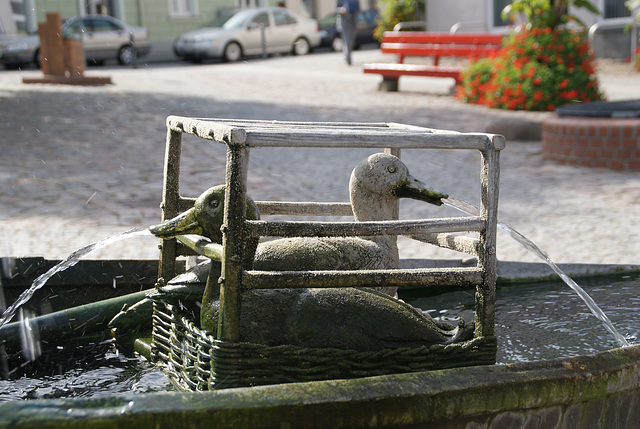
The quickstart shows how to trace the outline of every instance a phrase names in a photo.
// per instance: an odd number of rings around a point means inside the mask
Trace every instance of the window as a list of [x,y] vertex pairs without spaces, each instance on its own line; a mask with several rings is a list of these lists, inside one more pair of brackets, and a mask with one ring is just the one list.
[[88,25],[84,25],[89,28],[94,32],[100,32],[117,31],[121,30],[121,27],[112,22],[108,20],[102,19],[90,19]]
[[197,0],[169,0],[169,10],[170,16],[175,17],[183,17],[196,16],[198,15]]
[[268,13],[260,13],[253,18],[251,22],[254,23],[258,24],[258,28],[260,25],[264,25],[264,27],[268,27],[270,25]]
[[511,23],[503,20],[501,16],[502,11],[505,7],[511,3],[511,0],[493,0],[493,15],[492,13],[493,20],[493,27],[507,26]]
[[281,11],[278,10],[274,11],[274,18],[276,25],[287,25],[296,24],[296,20],[289,14],[284,11]]
[[630,11],[625,5],[625,0],[604,0],[604,10],[603,17],[606,19],[611,18],[626,17],[631,15]]

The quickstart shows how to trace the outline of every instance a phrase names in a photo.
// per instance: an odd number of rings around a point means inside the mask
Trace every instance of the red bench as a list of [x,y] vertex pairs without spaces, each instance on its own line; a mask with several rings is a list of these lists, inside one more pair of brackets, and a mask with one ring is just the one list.
[[[379,90],[392,91],[397,91],[399,77],[404,75],[417,76],[447,77],[456,79],[456,83],[460,83],[460,74],[464,67],[452,66],[439,66],[439,59],[443,57],[472,58],[486,57],[500,50],[503,36],[499,34],[477,33],[446,33],[424,32],[389,32],[384,33],[381,49],[381,53],[398,55],[398,63],[386,63],[364,64],[364,73],[383,75],[383,80],[379,86]],[[411,56],[420,57],[434,57],[433,65],[411,64],[404,64],[404,59]]]

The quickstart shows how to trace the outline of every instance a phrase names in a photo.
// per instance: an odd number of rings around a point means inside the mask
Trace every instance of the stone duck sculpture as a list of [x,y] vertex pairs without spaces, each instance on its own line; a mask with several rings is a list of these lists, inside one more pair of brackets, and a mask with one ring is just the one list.
[[[262,243],[247,243],[248,249],[257,247],[255,258],[252,262],[253,269],[271,271],[397,269],[400,264],[395,236],[375,236],[366,238],[352,237],[299,237],[279,239]],[[436,205],[442,205],[441,199],[448,198],[446,194],[431,189],[410,175],[407,166],[398,158],[390,154],[379,153],[370,156],[355,167],[351,175],[349,186],[351,207],[356,221],[380,221],[393,219],[394,206],[399,198],[410,198],[427,202]],[[153,234],[162,238],[172,237],[181,234],[198,234],[210,238],[213,243],[222,243],[220,228],[223,222],[224,184],[206,190],[196,201],[194,208],[162,224],[149,228]],[[259,219],[259,213],[253,201],[248,197],[246,219]],[[397,288],[376,288],[395,297]]]
[[[386,289],[387,294],[368,288],[320,289],[287,289],[251,290],[243,293],[240,323],[241,341],[263,344],[267,346],[289,344],[305,347],[325,347],[358,350],[378,350],[386,348],[409,347],[449,343],[465,340],[473,336],[473,325],[456,327],[437,322],[413,307],[388,295],[395,294],[395,289]],[[263,243],[257,246],[253,268],[259,270],[346,270],[396,268],[400,266],[395,237],[359,238],[337,238],[286,238]],[[416,198],[439,206],[447,195],[430,189],[410,175],[406,166],[395,156],[376,153],[357,165],[350,178],[350,196],[355,218],[360,221],[392,219],[395,201],[402,197]],[[158,237],[167,238],[183,234],[198,234],[209,238],[214,243],[222,243],[220,229],[223,217],[224,186],[217,186],[206,191],[196,200],[194,208],[171,220],[150,228],[151,232]],[[171,280],[167,286],[168,290],[177,291],[208,278],[203,297],[201,311],[201,328],[216,335],[219,304],[218,265],[203,263],[190,272]],[[250,199],[247,203],[247,219],[260,217],[255,205]],[[257,243],[247,243],[248,248],[255,247]]]

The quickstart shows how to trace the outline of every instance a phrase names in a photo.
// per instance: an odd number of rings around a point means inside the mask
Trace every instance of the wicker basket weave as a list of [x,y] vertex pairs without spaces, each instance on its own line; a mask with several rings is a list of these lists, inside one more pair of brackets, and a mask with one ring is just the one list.
[[350,378],[488,364],[495,363],[497,344],[495,337],[477,337],[465,342],[443,345],[436,345],[408,348],[383,349],[379,351],[371,352],[326,348],[305,348],[291,345],[271,346],[248,343],[231,343],[217,340],[196,326],[180,306],[156,299],[154,303],[152,361],[162,368],[175,385],[184,390],[193,391],[283,383]]

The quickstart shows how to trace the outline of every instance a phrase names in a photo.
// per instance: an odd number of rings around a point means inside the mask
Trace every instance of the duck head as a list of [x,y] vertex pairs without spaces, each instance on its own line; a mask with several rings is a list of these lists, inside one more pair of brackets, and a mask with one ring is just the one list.
[[[177,235],[190,234],[202,235],[208,238],[213,242],[222,244],[222,234],[220,228],[223,223],[224,215],[225,185],[218,185],[207,190],[198,197],[195,202],[194,207],[172,219],[158,225],[149,228],[151,233],[160,238],[170,238]],[[253,199],[247,198],[246,207],[246,218],[252,220],[259,219],[259,211]]]
[[435,190],[428,187],[422,182],[412,176],[404,163],[398,158],[392,155],[383,153],[377,153],[360,162],[353,170],[350,180],[350,197],[356,221],[372,221],[392,219],[395,202],[400,198],[410,198],[430,203],[439,206],[443,204],[442,199],[449,198],[447,194]]

